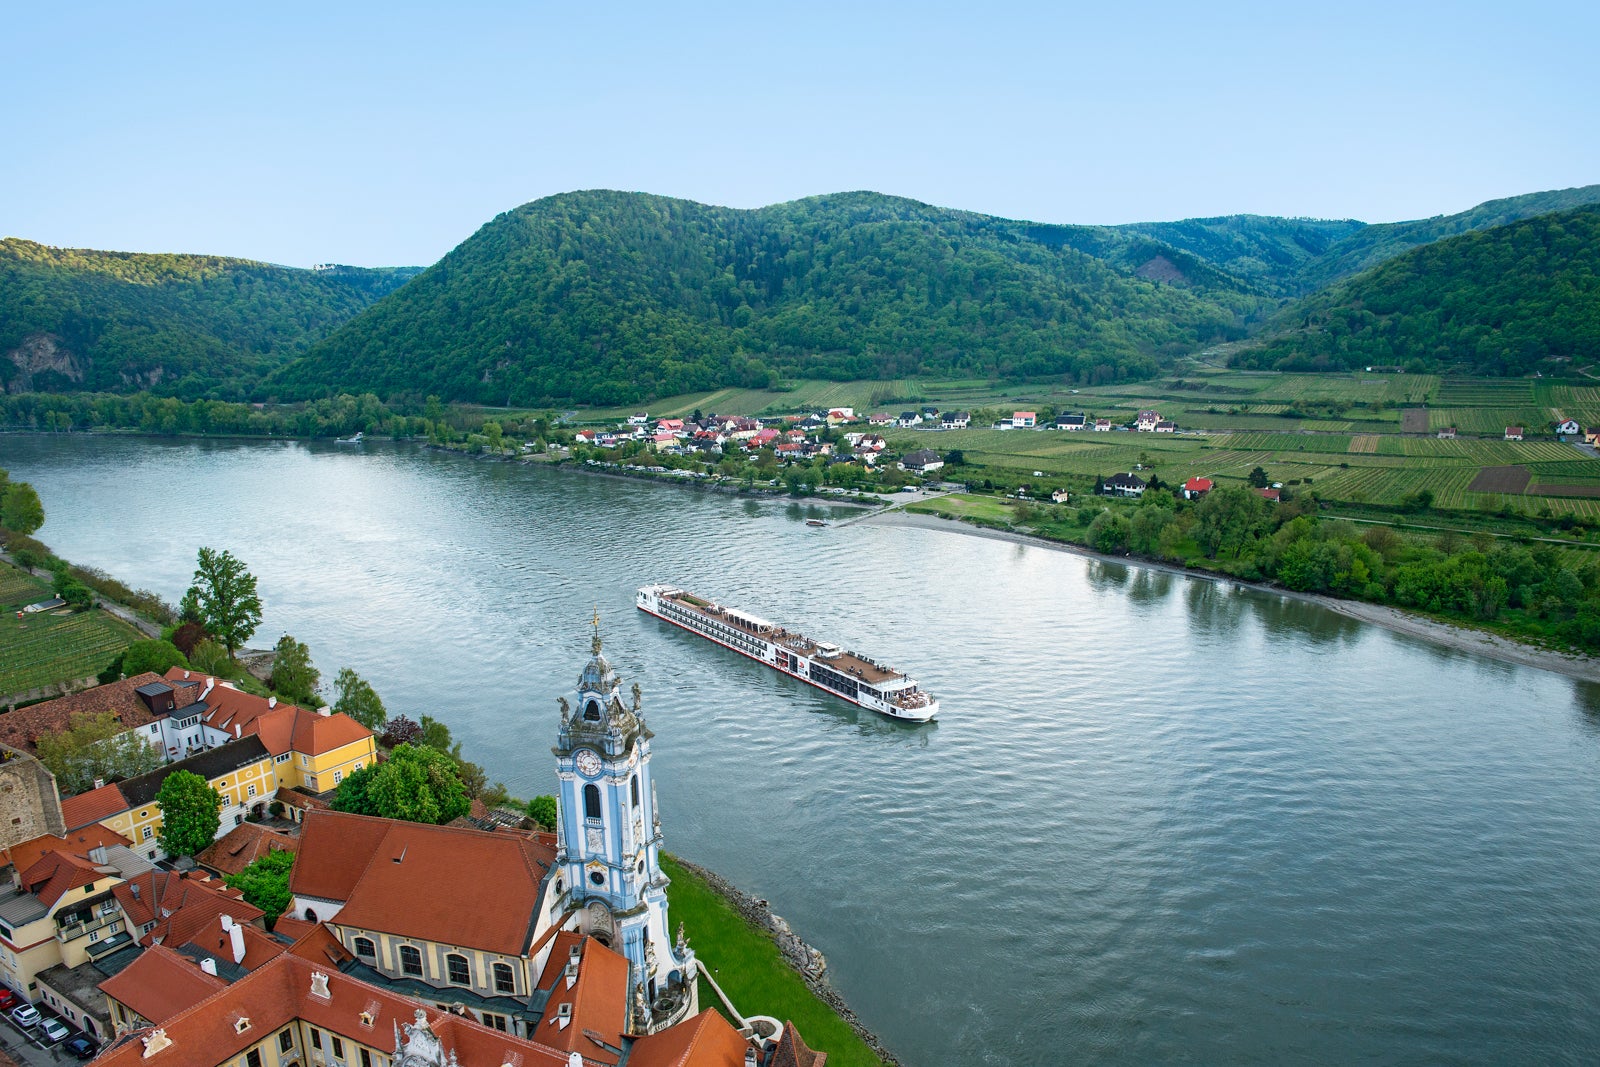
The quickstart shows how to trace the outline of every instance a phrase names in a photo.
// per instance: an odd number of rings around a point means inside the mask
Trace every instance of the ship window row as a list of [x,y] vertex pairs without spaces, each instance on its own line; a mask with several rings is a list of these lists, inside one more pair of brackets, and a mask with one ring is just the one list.
[[701,616],[668,606],[668,614],[699,631],[710,634],[720,640],[758,656],[764,655],[764,647],[752,640],[748,634],[740,630],[705,618]]
[[809,667],[810,679],[851,697],[856,697],[859,687],[856,681],[813,663]]

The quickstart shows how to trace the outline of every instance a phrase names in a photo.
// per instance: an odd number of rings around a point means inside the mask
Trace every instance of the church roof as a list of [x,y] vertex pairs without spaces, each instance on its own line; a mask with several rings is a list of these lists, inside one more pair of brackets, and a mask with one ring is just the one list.
[[715,1009],[707,1009],[698,1015],[666,1030],[636,1039],[629,1055],[628,1067],[744,1067],[747,1042]]

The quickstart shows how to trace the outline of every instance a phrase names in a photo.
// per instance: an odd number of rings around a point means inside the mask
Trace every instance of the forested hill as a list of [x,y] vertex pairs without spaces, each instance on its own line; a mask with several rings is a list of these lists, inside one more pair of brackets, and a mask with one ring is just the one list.
[[0,391],[63,390],[128,391],[145,388],[166,394],[236,399],[248,396],[258,379],[405,282],[420,268],[373,269],[345,267],[308,271],[222,257],[123,253],[55,248],[15,238],[0,240]]
[[1153,280],[1139,274],[1136,249],[1117,239],[1117,262],[1076,249],[1096,228],[1037,226],[864,192],[823,196],[752,210],[737,210],[642,194],[590,190],[538,200],[495,218],[445,258],[270,378],[265,391],[285,399],[345,390],[438,395],[446,399],[518,404],[557,401],[617,403],[726,385],[765,385],[781,377],[890,378],[921,374],[1007,376],[1067,373],[1088,382],[1149,374],[1163,355],[1242,334],[1241,323],[1262,301],[1250,287],[1175,247],[1159,247],[1173,268]]
[[1446,239],[1411,251],[1288,308],[1271,325],[1282,332],[1263,345],[1236,354],[1233,365],[1302,370],[1338,369],[1375,364],[1402,365],[1413,363],[1489,376],[1549,372],[1600,359],[1600,208],[1586,208],[1534,218]]
[[1600,204],[1600,184],[1583,187],[1534,193],[1486,202],[1459,214],[1397,223],[1367,225],[1355,231],[1306,264],[1296,281],[1298,293],[1310,293],[1370,268],[1406,251],[1452,236],[1497,227],[1536,216]]

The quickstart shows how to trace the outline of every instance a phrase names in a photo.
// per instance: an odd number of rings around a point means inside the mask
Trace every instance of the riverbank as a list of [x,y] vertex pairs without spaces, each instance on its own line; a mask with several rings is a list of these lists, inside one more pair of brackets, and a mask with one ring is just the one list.
[[896,510],[868,516],[859,521],[867,523],[922,528],[1024,544],[1074,554],[1088,558],[1174,574],[1201,580],[1223,582],[1317,605],[1348,617],[1457,651],[1548,671],[1584,681],[1600,683],[1600,661],[1593,657],[1539,648],[1496,634],[1378,604],[1296,592],[1274,586],[1157,561],[1101,554],[1084,547],[1023,533],[979,526],[953,519]]

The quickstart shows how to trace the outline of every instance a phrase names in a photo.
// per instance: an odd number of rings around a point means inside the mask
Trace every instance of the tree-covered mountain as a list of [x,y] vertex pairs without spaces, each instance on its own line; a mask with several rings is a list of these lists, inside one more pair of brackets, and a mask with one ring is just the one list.
[[1542,192],[1489,201],[1458,214],[1397,223],[1367,225],[1355,231],[1306,264],[1297,281],[1299,293],[1310,293],[1366,270],[1404,252],[1452,236],[1496,227],[1545,214],[1600,204],[1600,184],[1582,187]]
[[18,239],[0,239],[0,391],[56,390],[125,391],[148,389],[170,395],[240,398],[249,395],[255,381],[402,284],[420,268],[373,269],[339,266],[310,271],[213,256],[139,254],[56,248]]
[[1116,227],[1123,233],[1139,236],[1177,248],[1273,296],[1299,295],[1301,272],[1342,241],[1363,230],[1367,224],[1354,220],[1328,220],[1242,215],[1158,223],[1139,223]]
[[500,215],[435,265],[269,379],[267,390],[285,398],[340,392],[435,393],[446,399],[521,404],[552,400],[614,403],[727,385],[766,385],[779,377],[890,378],[922,374],[1005,376],[1064,374],[1093,382],[1152,373],[1161,355],[1241,334],[1242,317],[1260,304],[1233,281],[1193,260],[1197,280],[1181,285],[1147,280],[1052,238],[1058,230],[869,193],[824,196],[742,211],[645,194],[592,191],[552,196]]
[[1567,361],[1600,359],[1600,208],[1592,207],[1540,216],[1446,239],[1408,252],[1288,307],[1270,325],[1278,335],[1233,357],[1233,365],[1294,370],[1325,370],[1376,364],[1455,368],[1477,375],[1510,375],[1557,370]]

